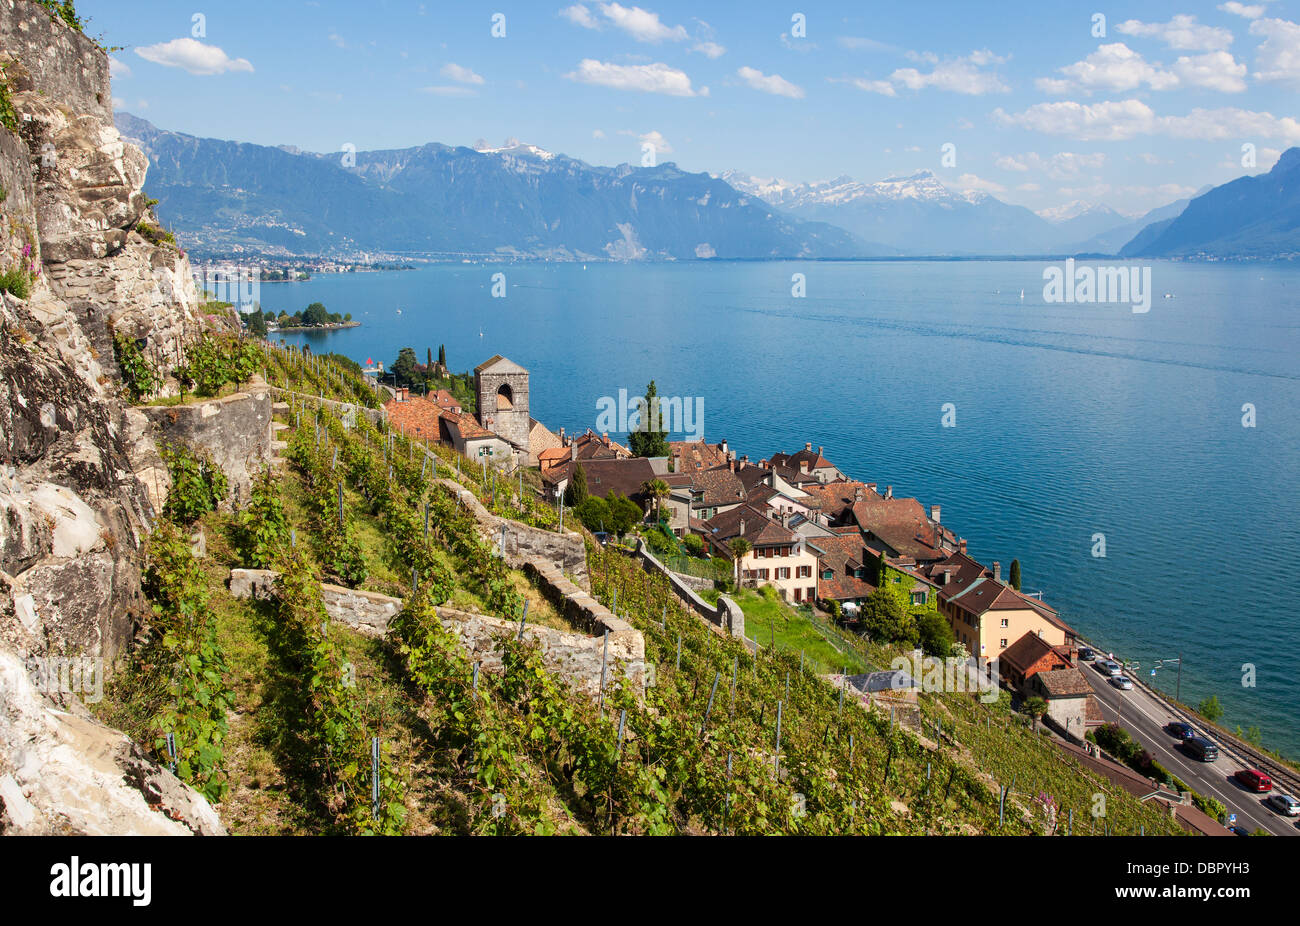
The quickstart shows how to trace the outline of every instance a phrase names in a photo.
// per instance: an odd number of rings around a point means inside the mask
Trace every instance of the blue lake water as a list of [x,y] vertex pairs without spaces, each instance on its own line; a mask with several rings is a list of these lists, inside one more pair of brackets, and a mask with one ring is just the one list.
[[[704,398],[704,434],[756,460],[811,443],[848,474],[942,506],[942,521],[968,540],[971,553],[986,564],[1020,558],[1025,591],[1040,591],[1082,635],[1149,670],[1157,660],[1185,655],[1181,696],[1191,703],[1216,693],[1227,710],[1226,725],[1260,726],[1267,744],[1300,755],[1300,684],[1293,655],[1300,625],[1292,593],[1300,568],[1297,486],[1300,466],[1300,265],[1153,264],[1151,311],[1137,315],[1128,305],[1050,304],[1044,301],[1043,262],[704,263],[649,265],[575,264],[440,265],[406,272],[322,276],[305,283],[262,285],[263,308],[295,312],[318,300],[363,322],[361,328],[285,339],[391,365],[401,347],[446,349],[450,367],[466,371],[498,352],[531,369],[531,413],[553,429],[595,429],[599,397],[641,393],[653,377],[660,395]],[[1173,691],[1176,670],[1162,667],[1154,683]],[[506,298],[491,298],[493,273],[506,276]],[[806,298],[792,298],[791,276],[806,275]],[[956,427],[940,426],[944,403],[955,405]],[[1256,427],[1242,427],[1245,403],[1255,406]],[[1106,557],[1092,556],[1097,533],[1105,534]],[[1254,666],[1254,686],[1242,685],[1247,666]]]

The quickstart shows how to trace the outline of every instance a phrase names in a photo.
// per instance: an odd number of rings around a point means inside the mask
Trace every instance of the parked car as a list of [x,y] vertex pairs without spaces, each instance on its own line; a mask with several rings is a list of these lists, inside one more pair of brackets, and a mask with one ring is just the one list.
[[1133,683],[1131,679],[1124,675],[1116,675],[1108,678],[1111,685],[1121,690],[1133,690]]
[[1122,666],[1115,662],[1108,660],[1103,660],[1094,663],[1095,668],[1103,675],[1112,677],[1122,675],[1123,671]]
[[1183,742],[1186,750],[1194,757],[1204,762],[1212,762],[1218,759],[1219,753],[1218,745],[1210,740],[1200,736],[1194,736]]
[[1272,782],[1269,776],[1256,769],[1246,769],[1237,772],[1234,778],[1244,787],[1258,793],[1266,793],[1272,790]]
[[1239,824],[1235,824],[1227,827],[1229,831],[1238,836],[1247,836],[1251,835],[1249,830]]
[[1078,652],[1078,659],[1082,662],[1090,662],[1096,659],[1097,653],[1092,649],[1088,647],[1081,647]]
[[1290,794],[1273,793],[1265,802],[1270,808],[1286,816],[1300,816],[1300,801]]
[[1175,721],[1168,724],[1166,728],[1169,733],[1176,738],[1182,740],[1188,740],[1197,735],[1195,729],[1188,723]]

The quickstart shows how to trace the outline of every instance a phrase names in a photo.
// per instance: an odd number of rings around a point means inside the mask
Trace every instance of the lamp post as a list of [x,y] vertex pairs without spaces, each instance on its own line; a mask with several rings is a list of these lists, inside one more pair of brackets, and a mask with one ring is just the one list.
[[1176,683],[1176,694],[1175,699],[1181,704],[1181,672],[1183,657],[1181,652],[1178,657],[1172,659],[1158,660],[1152,669],[1150,674],[1153,678],[1158,670],[1168,663],[1176,663],[1178,668]]

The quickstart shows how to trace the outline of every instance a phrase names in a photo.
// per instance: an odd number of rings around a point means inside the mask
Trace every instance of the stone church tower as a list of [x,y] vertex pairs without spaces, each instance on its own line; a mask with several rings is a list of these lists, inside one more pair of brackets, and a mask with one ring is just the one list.
[[497,355],[475,368],[475,381],[479,424],[526,452],[530,445],[529,372],[514,362]]

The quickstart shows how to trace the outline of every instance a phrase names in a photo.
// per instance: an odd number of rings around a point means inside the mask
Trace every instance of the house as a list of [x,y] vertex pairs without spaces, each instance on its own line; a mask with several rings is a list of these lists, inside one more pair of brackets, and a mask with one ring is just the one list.
[[458,414],[463,412],[462,406],[459,400],[454,397],[447,389],[443,388],[437,390],[435,393],[429,396],[430,400],[440,408],[440,409]]
[[670,490],[668,497],[662,500],[662,513],[671,532],[679,538],[687,535],[690,531],[692,492],[692,476],[687,473],[669,473],[659,477],[669,486]]
[[849,534],[835,534],[806,539],[806,547],[817,556],[817,599],[824,602],[837,601],[849,613],[856,611],[876,588],[874,581],[878,568],[880,551],[867,548],[859,533]]
[[627,459],[633,456],[631,450],[610,439],[607,432],[598,435],[589,428],[585,433],[564,441],[564,446],[571,448],[572,458],[581,460],[592,459]]
[[816,567],[818,558],[807,546],[805,539],[777,518],[769,516],[768,512],[742,502],[703,522],[698,530],[711,554],[733,559],[731,542],[742,538],[751,546],[739,562],[741,584],[752,587],[773,584],[787,602],[815,602],[817,593]]
[[804,449],[793,454],[775,454],[769,462],[772,467],[787,468],[804,475],[811,475],[821,484],[845,479],[844,474],[822,456],[823,448],[819,446],[815,453],[809,441]]
[[1000,658],[1010,645],[1028,633],[1038,634],[1052,646],[1073,646],[1078,635],[1049,606],[1014,589],[1001,581],[1000,563],[995,562],[991,571],[967,555],[962,541],[957,552],[949,554],[945,559],[918,567],[916,571],[931,580],[938,588],[938,611],[949,619],[957,642],[963,644],[972,655],[987,659]]
[[530,421],[528,436],[529,464],[540,466],[542,454],[548,451],[563,451],[561,438],[536,419],[530,417]]
[[647,510],[652,501],[645,496],[642,486],[658,477],[649,460],[644,458],[572,460],[543,473],[543,481],[555,496],[562,494],[567,488],[574,470],[579,466],[583,467],[589,495],[607,499],[610,494],[616,492],[636,502],[643,510]]
[[725,439],[719,443],[712,445],[702,441],[668,441],[669,453],[673,472],[686,473],[698,470],[717,468],[726,465],[732,457]]
[[998,662],[999,673],[1007,683],[1017,688],[1023,688],[1028,680],[1038,673],[1071,668],[1070,662],[1057,649],[1041,636],[1033,632],[1027,632],[1001,653]]
[[691,479],[691,515],[701,521],[706,521],[719,514],[735,508],[743,503],[747,494],[744,485],[735,472],[733,464],[716,468],[688,473]]
[[1095,698],[1091,685],[1077,668],[1067,665],[1059,668],[1041,670],[1033,673],[1022,687],[1022,691],[1028,696],[1042,697],[1049,704],[1046,716],[1067,733],[1082,740],[1086,731],[1090,709],[1089,701]]

